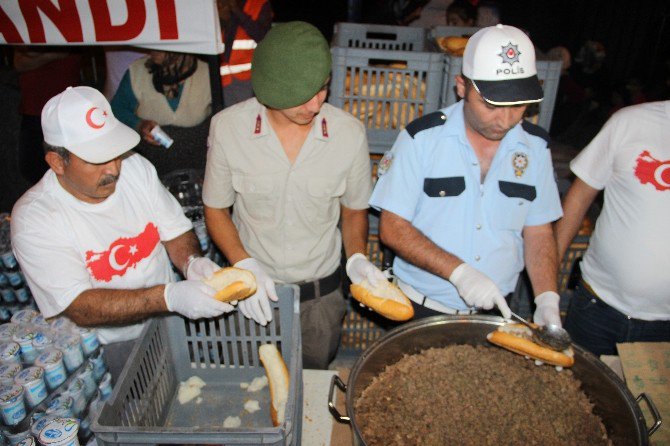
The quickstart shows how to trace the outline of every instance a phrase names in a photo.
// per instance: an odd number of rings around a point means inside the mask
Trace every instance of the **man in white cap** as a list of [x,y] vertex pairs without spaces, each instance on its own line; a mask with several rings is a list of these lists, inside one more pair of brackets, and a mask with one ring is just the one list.
[[521,119],[528,104],[542,101],[543,93],[536,74],[535,57],[532,42],[521,30],[510,26],[498,25],[480,30],[469,39],[464,53],[462,75],[457,76],[457,93],[463,100],[449,107],[422,117],[409,124],[380,163],[381,174],[370,200],[372,206],[381,209],[380,232],[382,241],[397,253],[392,269],[400,287],[415,304],[415,318],[437,314],[468,314],[497,307],[505,318],[510,318],[510,312],[505,296],[512,292],[525,265],[531,279],[537,307],[533,319],[539,324],[561,324],[558,307],[556,247],[551,223],[562,215],[550,154],[545,141],[524,131]]
[[[198,280],[219,268],[215,263],[201,256],[198,240],[175,198],[162,186],[152,165],[139,155],[128,152],[139,143],[139,135],[114,117],[109,104],[101,93],[90,87],[70,87],[48,101],[43,109],[41,118],[45,144],[45,158],[50,168],[40,181],[17,201],[12,211],[11,232],[13,250],[36,302],[45,319],[63,314],[80,326],[95,326],[104,348],[107,366],[117,375],[131,349],[129,343],[140,335],[144,319],[158,314],[173,311],[190,318],[215,317],[234,308],[214,299],[215,290]],[[170,261],[177,266],[188,280],[176,282]]]

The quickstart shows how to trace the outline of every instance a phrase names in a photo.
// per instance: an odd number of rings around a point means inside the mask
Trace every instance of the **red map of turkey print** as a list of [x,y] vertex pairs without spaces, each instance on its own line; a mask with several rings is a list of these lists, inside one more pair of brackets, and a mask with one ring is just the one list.
[[108,249],[102,252],[86,251],[86,258],[87,267],[90,273],[96,280],[107,282],[111,281],[114,276],[123,276],[129,268],[133,268],[142,260],[148,257],[160,241],[160,237],[157,228],[153,223],[149,223],[141,233],[134,237],[124,238],[120,238],[110,244]]

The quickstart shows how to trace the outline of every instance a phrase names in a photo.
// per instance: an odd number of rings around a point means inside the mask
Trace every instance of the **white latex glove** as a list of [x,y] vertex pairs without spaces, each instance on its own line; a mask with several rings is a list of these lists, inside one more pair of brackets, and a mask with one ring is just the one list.
[[257,290],[255,294],[239,302],[238,307],[245,317],[252,319],[261,325],[265,326],[268,322],[272,320],[272,310],[268,299],[278,302],[278,297],[276,291],[274,282],[259,263],[254,258],[246,258],[236,263],[234,266],[242,269],[246,269],[252,272],[256,278]]
[[199,257],[196,258],[188,264],[187,269],[184,273],[187,280],[201,280],[210,277],[215,272],[222,268],[207,257]]
[[371,286],[376,286],[379,282],[387,280],[383,273],[372,263],[368,260],[366,256],[361,253],[355,253],[347,260],[346,267],[346,273],[353,284],[357,284],[366,279]]
[[487,310],[497,306],[505,319],[511,318],[511,312],[504,298],[495,283],[483,273],[465,263],[463,263],[454,269],[449,279],[457,289],[460,295],[468,305]]
[[560,297],[555,291],[546,291],[537,296],[534,300],[536,305],[536,309],[533,316],[533,321],[539,325],[548,325],[550,324],[562,327],[559,309],[559,305]]
[[233,306],[216,300],[214,297],[216,290],[203,282],[199,280],[186,280],[178,282],[169,283],[165,286],[164,293],[165,302],[169,311],[178,313],[190,319],[209,318],[215,317],[234,310]]

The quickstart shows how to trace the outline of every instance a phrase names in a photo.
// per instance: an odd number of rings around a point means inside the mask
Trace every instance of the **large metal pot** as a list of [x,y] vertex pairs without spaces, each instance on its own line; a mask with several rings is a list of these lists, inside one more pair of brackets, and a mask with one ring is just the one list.
[[[358,358],[351,371],[346,385],[338,376],[334,376],[329,393],[329,409],[338,422],[350,423],[354,445],[365,445],[354,409],[356,400],[370,383],[385,367],[398,361],[406,354],[413,354],[432,347],[442,347],[456,344],[489,345],[485,335],[505,323],[502,318],[482,315],[464,316],[448,316],[444,315],[418,320],[398,327],[390,331],[371,346]],[[574,345],[575,355],[575,363],[572,369],[575,375],[583,384],[583,390],[594,404],[594,412],[602,418],[610,438],[615,445],[649,445],[649,437],[660,425],[660,415],[649,398],[643,393],[635,399],[620,378],[606,365],[593,355],[580,347]],[[341,415],[334,404],[334,395],[335,385],[346,394],[346,416]],[[653,425],[649,430],[637,402],[644,399],[655,419]]]

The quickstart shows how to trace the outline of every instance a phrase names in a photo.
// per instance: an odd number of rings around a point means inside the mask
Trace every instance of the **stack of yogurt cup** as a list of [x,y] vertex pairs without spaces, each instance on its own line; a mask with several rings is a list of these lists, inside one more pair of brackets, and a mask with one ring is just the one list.
[[[0,435],[0,443],[15,445],[19,443],[49,445],[79,444],[77,437],[84,442],[91,437],[90,425],[98,410],[101,403],[111,395],[111,377],[104,362],[102,349],[95,330],[79,327],[63,316],[47,321],[36,310],[25,308],[14,313],[10,321],[0,325]],[[49,434],[42,435],[46,423],[56,419],[62,420],[52,426]],[[70,438],[73,431],[75,444]]]

